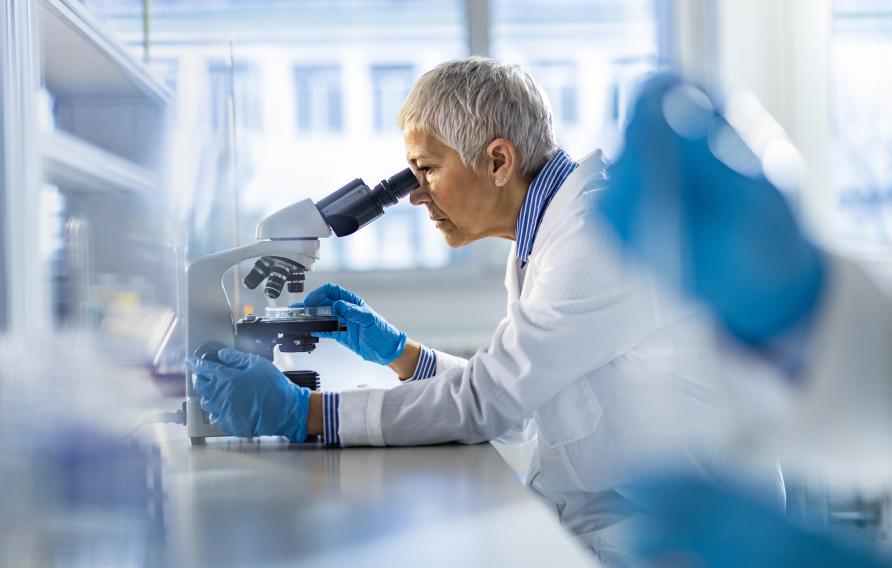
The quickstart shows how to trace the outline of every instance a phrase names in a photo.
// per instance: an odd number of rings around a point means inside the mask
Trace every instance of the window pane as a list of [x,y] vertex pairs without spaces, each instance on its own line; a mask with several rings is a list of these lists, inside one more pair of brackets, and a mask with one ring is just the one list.
[[833,36],[831,56],[831,86],[834,134],[833,146],[835,186],[838,191],[839,227],[842,238],[886,244],[892,243],[892,128],[892,106],[888,103],[892,85],[892,3],[886,0],[836,1],[833,5]]
[[[224,130],[228,124],[230,111],[235,119],[236,127],[240,129],[260,130],[259,97],[255,87],[258,80],[256,66],[240,62],[234,63],[231,69],[229,64],[221,62],[211,62],[208,67],[209,95],[210,100],[211,120],[214,130]],[[229,110],[230,99],[235,108]]]
[[528,65],[528,69],[545,91],[551,103],[556,125],[572,127],[576,125],[578,118],[577,102],[578,98],[578,69],[575,61],[535,61]]
[[645,73],[656,69],[658,62],[657,18],[653,0],[557,0],[546,2],[531,0],[493,0],[493,55],[524,65],[543,88],[551,102],[559,144],[578,159],[597,147],[609,147],[615,142],[630,97]]
[[295,68],[298,129],[301,133],[320,132],[333,132],[340,131],[343,125],[342,90],[340,66],[334,65],[316,67],[308,66],[299,66]]
[[415,75],[413,67],[407,63],[399,65],[373,65],[371,69],[374,103],[374,126],[376,131],[397,130],[395,118],[403,101],[408,94],[414,81]]

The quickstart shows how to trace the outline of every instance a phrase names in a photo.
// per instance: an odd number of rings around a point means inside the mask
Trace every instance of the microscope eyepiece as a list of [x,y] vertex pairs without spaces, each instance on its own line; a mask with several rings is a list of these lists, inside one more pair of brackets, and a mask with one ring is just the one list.
[[399,199],[406,196],[410,192],[419,186],[418,180],[410,168],[406,169],[380,182],[372,189],[372,193],[379,197],[380,201],[384,207],[396,204]]
[[392,206],[420,184],[411,169],[406,169],[379,183],[371,189],[360,179],[355,179],[317,203],[317,207],[325,220],[338,237],[349,235],[382,215],[385,207]]

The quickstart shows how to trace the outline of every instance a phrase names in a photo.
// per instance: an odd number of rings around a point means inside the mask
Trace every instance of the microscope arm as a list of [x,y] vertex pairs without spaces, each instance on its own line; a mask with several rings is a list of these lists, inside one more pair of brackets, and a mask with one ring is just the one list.
[[[202,257],[193,261],[187,268],[186,329],[187,356],[191,355],[201,344],[211,340],[217,340],[229,346],[233,346],[235,327],[231,310],[222,281],[223,274],[231,267],[245,260],[263,256],[275,255],[289,258],[309,269],[318,258],[319,241],[316,237],[307,239],[266,240]],[[187,380],[187,395],[194,395],[191,380]]]

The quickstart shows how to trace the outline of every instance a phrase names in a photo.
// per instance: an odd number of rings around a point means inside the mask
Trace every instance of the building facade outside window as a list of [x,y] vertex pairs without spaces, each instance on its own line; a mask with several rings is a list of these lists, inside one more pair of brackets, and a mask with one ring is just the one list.
[[416,77],[416,73],[412,65],[406,64],[375,64],[370,69],[373,94],[373,107],[374,129],[379,132],[397,130],[396,119],[398,111],[409,92]]
[[241,62],[235,62],[232,67],[227,63],[219,61],[211,61],[208,66],[208,97],[210,101],[210,117],[213,130],[218,132],[224,130],[227,124],[229,112],[227,102],[231,92],[234,109],[235,127],[240,130],[262,131],[260,108],[260,95],[257,91],[258,77],[258,70],[256,66]]
[[551,102],[555,123],[563,126],[572,127],[579,123],[579,104],[578,89],[579,74],[576,63],[572,61],[535,61],[529,65],[529,70],[547,94]]
[[294,69],[297,112],[297,131],[304,134],[315,132],[340,132],[344,127],[343,112],[343,90],[341,78],[341,68],[337,65],[322,65],[318,66],[299,66]]

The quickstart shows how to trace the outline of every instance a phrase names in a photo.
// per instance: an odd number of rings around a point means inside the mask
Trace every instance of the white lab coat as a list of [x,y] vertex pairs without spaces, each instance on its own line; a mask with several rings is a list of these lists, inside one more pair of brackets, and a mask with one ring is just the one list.
[[544,214],[528,264],[522,269],[511,250],[507,278],[508,312],[493,334],[491,342],[467,361],[437,352],[437,377],[387,390],[360,390],[341,393],[339,434],[343,445],[417,445],[449,442],[476,443],[495,439],[532,416],[537,428],[537,451],[529,478],[530,485],[554,505],[563,523],[596,550],[609,546],[598,538],[599,530],[630,515],[635,507],[622,490],[645,460],[669,459],[675,468],[709,478],[709,452],[680,443],[672,432],[709,432],[717,402],[710,365],[702,359],[708,328],[698,318],[661,300],[647,281],[632,274],[600,228],[593,213],[593,200],[604,183],[604,161],[599,151],[583,160],[558,191]]

